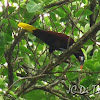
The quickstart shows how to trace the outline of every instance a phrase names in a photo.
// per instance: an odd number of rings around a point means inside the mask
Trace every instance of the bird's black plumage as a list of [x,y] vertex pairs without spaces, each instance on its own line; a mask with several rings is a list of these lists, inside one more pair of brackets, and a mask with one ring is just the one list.
[[[21,27],[26,30],[32,32],[33,36],[34,35],[44,42],[48,45],[49,45],[49,52],[51,53],[56,50],[60,50],[61,52],[62,49],[66,49],[74,43],[76,42],[70,37],[62,33],[59,33],[51,31],[47,31],[38,29],[33,26],[32,26],[28,24],[23,23],[19,23],[18,26]],[[82,66],[84,62],[84,55],[81,49],[78,49],[74,54],[81,64]]]

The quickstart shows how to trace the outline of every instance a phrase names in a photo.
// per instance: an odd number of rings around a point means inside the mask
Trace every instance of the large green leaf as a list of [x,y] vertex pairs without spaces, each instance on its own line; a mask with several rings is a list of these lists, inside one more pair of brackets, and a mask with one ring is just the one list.
[[85,32],[87,32],[90,28],[90,24],[88,22],[85,26]]
[[5,88],[5,82],[3,78],[0,78],[0,86],[2,89]]
[[89,88],[89,86],[93,87],[91,86],[96,84],[96,80],[95,77],[91,76],[88,76],[86,77],[85,78],[81,80],[80,84],[84,86]]
[[86,52],[88,53],[93,49],[93,45],[89,45],[87,48]]
[[53,20],[53,21],[57,21],[56,14],[53,12],[51,12],[50,15]]
[[85,9],[85,10],[82,8],[78,10],[75,14],[76,17],[79,17],[81,15],[91,15],[92,13],[93,12],[88,9]]
[[61,8],[58,9],[54,11],[52,11],[60,17],[63,18],[65,18],[65,13],[63,9]]
[[11,26],[15,28],[18,28],[18,26],[16,22],[16,21],[11,19],[10,22]]
[[91,40],[89,40],[83,44],[88,46],[89,45],[93,45],[95,43]]
[[10,14],[14,12],[16,8],[17,7],[14,7],[10,6],[8,10]]
[[0,24],[8,24],[8,19],[2,19]]
[[87,62],[86,60],[84,65],[91,70],[94,71],[94,64],[92,64],[96,62],[92,60],[87,60]]
[[2,56],[4,52],[5,48],[6,45],[12,41],[12,36],[9,35],[9,34],[2,32],[0,32],[0,56]]
[[1,94],[0,96],[0,100],[4,100],[3,96]]
[[32,91],[26,94],[25,96],[27,100],[34,100],[32,99],[37,100],[44,100],[42,99],[46,98],[45,92],[40,90],[34,90],[36,91]]
[[38,12],[36,11],[41,11],[43,7],[43,3],[35,3],[34,1],[30,1],[26,6],[26,10],[27,9],[29,13]]
[[82,0],[84,4],[88,4],[89,0]]
[[82,13],[84,9],[79,9],[75,14],[76,17],[79,17]]
[[83,15],[91,15],[92,13],[92,11],[88,9],[86,9],[83,13]]
[[70,7],[65,5],[63,6],[67,12],[68,13],[72,12],[71,11]]
[[4,33],[5,39],[5,43],[8,44],[6,43],[11,43],[12,41],[12,36],[7,33]]
[[27,54],[31,54],[32,53],[28,48],[24,46],[20,46],[19,48],[21,52],[22,55],[25,55],[27,52]]
[[100,64],[97,60],[94,64],[94,71],[100,71]]
[[[79,73],[71,72],[67,72],[66,75],[68,79],[68,80],[73,81],[77,79],[78,79],[79,75]],[[76,69],[77,68],[73,68],[68,71],[75,71]]]

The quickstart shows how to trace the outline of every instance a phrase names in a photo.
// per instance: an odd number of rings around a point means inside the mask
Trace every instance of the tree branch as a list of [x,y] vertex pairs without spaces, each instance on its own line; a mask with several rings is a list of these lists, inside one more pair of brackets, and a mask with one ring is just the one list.
[[[90,30],[83,35],[78,41],[71,46],[63,53],[58,57],[57,58],[56,62],[51,64],[54,66],[56,66],[60,64],[65,61],[67,60],[65,59],[67,59],[79,49],[82,47],[85,42],[88,42],[86,41],[92,38],[92,36],[96,36],[95,35],[100,29],[100,22],[99,22],[95,24],[90,28]],[[50,66],[50,65],[49,64],[49,66]]]
[[45,6],[44,8],[50,8],[54,6],[58,6],[63,4],[71,2],[68,0],[62,0],[64,1],[59,1]]
[[[52,62],[46,66],[40,69],[44,71],[39,73],[40,75],[45,74],[51,73],[49,72],[58,65],[64,62],[65,60],[66,62],[66,58],[67,59],[74,53],[76,53],[74,52],[81,48],[86,41],[92,38],[92,36],[94,36],[100,29],[100,22],[97,23],[91,27],[89,31],[84,34],[84,36],[83,36],[75,43],[66,50],[66,51],[56,58],[56,61],[54,63]],[[37,77],[36,79],[32,80],[31,81],[29,84],[24,83],[24,85],[23,83],[21,87],[24,87],[20,89],[20,88],[16,91],[18,91],[17,94],[17,95],[21,95],[23,92],[24,89],[24,92],[28,90],[27,89],[31,87],[32,85],[33,87],[38,79]],[[44,69],[45,67],[45,71]]]
[[[61,1],[47,5],[43,8],[44,10],[45,11],[55,6],[59,6],[55,8],[51,10],[50,10],[47,12],[45,13],[49,13],[54,10],[55,10],[63,5],[67,3],[70,3],[74,1],[64,0],[62,1]],[[33,17],[30,21],[29,24],[33,24],[39,17],[40,14],[38,14],[34,16]]]
[[10,87],[13,83],[13,65],[11,61],[12,57],[13,51],[15,47],[20,41],[25,32],[26,31],[22,31],[15,39],[13,43],[12,43],[10,47],[5,53],[5,57],[8,64],[8,78],[9,82],[8,83],[8,87]]
[[[16,37],[14,41],[11,45],[9,49],[5,52],[5,57],[8,64],[8,76],[9,82],[8,83],[8,87],[12,85],[13,83],[13,65],[11,61],[12,57],[13,51],[15,47],[21,40],[23,35],[24,35],[25,31],[23,31],[17,36]],[[62,5],[67,2],[68,4],[69,2],[69,0],[67,1],[63,0],[65,1],[56,2],[58,3],[53,3],[44,7],[44,10],[46,8],[47,9],[57,5]],[[38,19],[39,15],[40,14],[36,15],[35,15],[30,22],[30,24],[32,24]]]

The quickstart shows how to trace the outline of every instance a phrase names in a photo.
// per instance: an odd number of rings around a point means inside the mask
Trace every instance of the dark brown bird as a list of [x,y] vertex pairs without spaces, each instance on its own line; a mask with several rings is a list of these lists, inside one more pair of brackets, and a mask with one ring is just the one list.
[[[49,45],[49,52],[51,53],[56,50],[60,50],[61,51],[68,48],[70,46],[74,43],[75,43],[73,39],[70,37],[62,33],[59,33],[51,31],[47,31],[38,29],[31,25],[24,23],[20,23],[17,25],[25,30],[32,32],[32,34],[39,38],[39,39],[43,41],[48,45]],[[84,55],[81,49],[79,49],[79,51],[78,49],[76,53],[74,53],[74,54],[79,61],[81,66],[80,67],[82,70],[84,61],[85,60]]]

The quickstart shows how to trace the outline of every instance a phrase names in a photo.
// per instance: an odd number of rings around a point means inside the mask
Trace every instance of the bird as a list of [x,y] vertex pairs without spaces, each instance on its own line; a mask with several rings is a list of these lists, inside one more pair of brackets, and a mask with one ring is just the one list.
[[[65,34],[52,31],[42,30],[35,27],[31,25],[21,22],[19,22],[18,26],[23,29],[27,31],[32,32],[32,34],[44,42],[48,45],[49,45],[49,53],[53,53],[53,51],[57,50],[61,51],[66,49],[72,45],[74,43],[75,43],[74,39],[69,36],[68,36]],[[80,68],[82,71],[83,67],[83,66],[85,58],[83,53],[81,49],[78,49],[74,54],[76,58],[77,58],[80,63]]]

